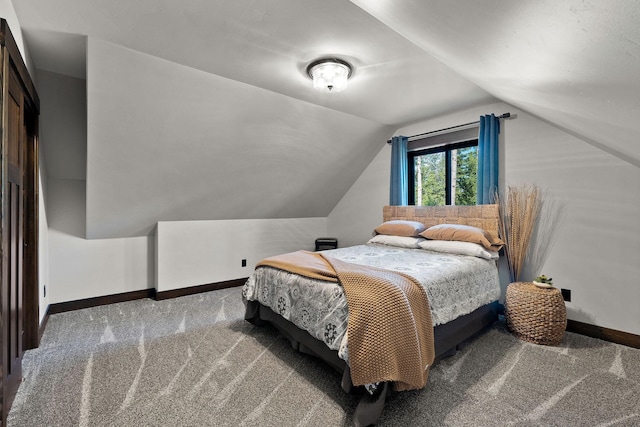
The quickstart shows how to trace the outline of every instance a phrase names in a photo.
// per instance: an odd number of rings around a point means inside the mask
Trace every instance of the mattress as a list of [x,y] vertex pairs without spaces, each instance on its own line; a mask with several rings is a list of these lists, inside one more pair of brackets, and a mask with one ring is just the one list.
[[[368,244],[324,251],[323,255],[336,258],[343,261],[401,272],[412,276],[424,287],[428,295],[434,326],[449,322],[499,298],[500,290],[496,261],[470,256],[449,254],[418,249],[410,249],[371,243]],[[259,267],[243,286],[243,298],[261,303],[324,343],[332,350],[338,350],[341,358],[348,360],[348,346],[347,327],[348,311],[346,298],[339,284],[304,277],[269,267]]]

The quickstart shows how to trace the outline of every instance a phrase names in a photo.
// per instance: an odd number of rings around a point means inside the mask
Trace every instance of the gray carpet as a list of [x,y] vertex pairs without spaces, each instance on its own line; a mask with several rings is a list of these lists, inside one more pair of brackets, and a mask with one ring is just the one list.
[[[358,399],[341,391],[339,374],[311,357],[298,354],[271,327],[256,327],[244,321],[239,287],[163,301],[141,300],[52,315],[39,348],[24,354],[24,379],[9,415],[8,426],[349,426]],[[434,366],[426,389],[389,395],[379,426],[493,426],[498,425],[535,426],[640,426],[640,351],[569,333],[559,347],[536,346],[515,339],[498,323],[455,355]]]

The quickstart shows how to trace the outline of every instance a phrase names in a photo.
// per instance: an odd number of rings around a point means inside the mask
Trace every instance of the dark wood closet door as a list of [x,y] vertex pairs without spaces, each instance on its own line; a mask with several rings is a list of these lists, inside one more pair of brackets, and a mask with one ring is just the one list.
[[22,339],[23,335],[23,271],[24,241],[23,237],[24,227],[24,173],[25,133],[23,109],[24,102],[20,84],[11,72],[7,103],[7,125],[4,131],[8,132],[7,142],[8,166],[8,180],[6,189],[7,217],[7,231],[5,235],[7,252],[7,283],[2,292],[3,311],[6,315],[3,326],[5,375],[3,387],[3,408],[10,408],[20,383],[22,374],[21,366],[23,351]]
[[6,418],[22,379],[22,358],[24,350],[37,347],[39,342],[38,272],[38,131],[39,98],[6,20],[0,18],[0,173],[1,177],[0,196],[0,363],[2,370],[0,377],[0,427],[6,425]]

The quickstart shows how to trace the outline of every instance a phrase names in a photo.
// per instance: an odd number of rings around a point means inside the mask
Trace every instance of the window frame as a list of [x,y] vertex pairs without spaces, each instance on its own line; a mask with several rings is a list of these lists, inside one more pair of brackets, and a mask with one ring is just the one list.
[[438,153],[445,153],[445,205],[451,205],[452,200],[451,187],[451,162],[452,150],[454,150],[478,146],[478,138],[474,138],[465,141],[446,144],[428,148],[412,150],[407,152],[408,170],[408,205],[415,205],[415,157]]

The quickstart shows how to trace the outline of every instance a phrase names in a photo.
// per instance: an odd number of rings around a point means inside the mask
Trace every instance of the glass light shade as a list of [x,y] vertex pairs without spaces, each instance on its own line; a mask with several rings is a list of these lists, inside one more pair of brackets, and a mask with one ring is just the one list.
[[347,86],[348,79],[351,74],[351,67],[346,62],[335,59],[327,59],[314,62],[308,68],[308,74],[313,79],[314,87],[315,89],[326,92],[339,92],[345,89]]

